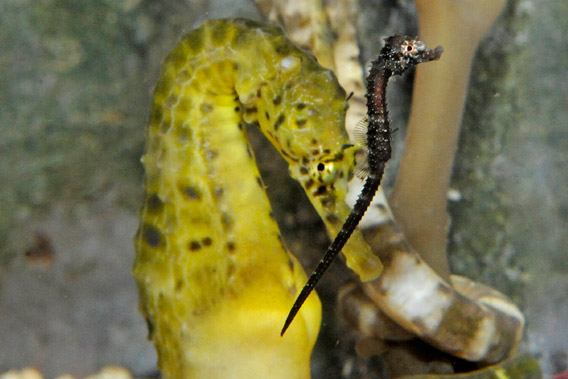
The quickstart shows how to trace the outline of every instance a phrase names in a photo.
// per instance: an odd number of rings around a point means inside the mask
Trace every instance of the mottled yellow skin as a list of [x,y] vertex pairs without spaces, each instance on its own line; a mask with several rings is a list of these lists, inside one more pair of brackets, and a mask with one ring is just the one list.
[[[144,158],[146,200],[141,213],[141,223],[135,241],[137,253],[133,271],[139,288],[141,309],[149,324],[150,336],[158,351],[160,368],[165,378],[308,378],[310,374],[309,359],[319,330],[321,306],[316,294],[310,296],[286,335],[281,339],[279,332],[292,303],[306,281],[305,272],[283,244],[244,132],[244,122],[257,125],[289,163],[291,175],[300,181],[332,235],[336,234],[349,211],[344,202],[347,179],[353,172],[355,147],[344,146],[349,143],[344,127],[345,94],[330,71],[322,69],[313,57],[293,46],[278,28],[238,19],[209,21],[183,38],[165,60],[153,100]],[[349,265],[366,280],[378,276],[381,266],[357,232],[344,250]]]

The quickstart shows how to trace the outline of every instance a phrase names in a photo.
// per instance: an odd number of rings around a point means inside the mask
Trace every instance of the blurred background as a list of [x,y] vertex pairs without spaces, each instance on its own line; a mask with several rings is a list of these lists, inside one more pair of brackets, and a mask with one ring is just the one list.
[[[146,325],[137,310],[137,292],[130,272],[134,254],[132,240],[137,227],[137,213],[142,201],[142,168],[140,162],[151,95],[164,57],[184,33],[200,25],[205,19],[236,16],[263,19],[251,1],[194,0],[0,0],[0,372],[33,365],[50,378],[67,372],[81,377],[111,364],[124,366],[137,376],[156,375],[155,348],[146,340]],[[453,271],[496,288],[511,297],[526,314],[527,326],[521,349],[537,356],[546,375],[568,370],[568,111],[568,2],[561,0],[509,0],[505,10],[480,47],[474,64],[452,185],[450,259]],[[279,222],[289,247],[309,268],[314,266],[327,243],[324,228],[299,187],[287,176],[286,167],[261,137],[253,135],[258,159]],[[361,1],[358,23],[362,65],[380,50],[382,38],[393,33],[417,34],[415,7],[411,0]],[[339,263],[334,265],[318,289],[324,303],[324,322],[314,357],[314,377],[338,377],[343,363],[337,359],[353,349],[335,338],[335,291],[353,275]],[[390,175],[397,170],[409,110],[412,75],[399,79],[389,95],[396,147]]]

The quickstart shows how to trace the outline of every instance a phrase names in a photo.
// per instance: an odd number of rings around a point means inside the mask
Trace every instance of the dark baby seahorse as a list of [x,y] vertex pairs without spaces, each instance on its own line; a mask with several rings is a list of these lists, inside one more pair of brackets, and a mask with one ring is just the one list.
[[391,154],[390,138],[391,130],[389,124],[386,102],[386,89],[389,78],[394,75],[401,75],[410,68],[420,63],[436,60],[440,57],[443,50],[440,46],[433,50],[427,49],[424,43],[418,40],[402,36],[394,36],[385,39],[385,45],[376,60],[372,62],[370,72],[367,78],[367,124],[366,138],[367,156],[366,179],[362,190],[352,210],[340,231],[328,249],[294,303],[281,331],[282,336],[317,283],[347,242],[364,215],[380,185],[386,164],[390,158]]

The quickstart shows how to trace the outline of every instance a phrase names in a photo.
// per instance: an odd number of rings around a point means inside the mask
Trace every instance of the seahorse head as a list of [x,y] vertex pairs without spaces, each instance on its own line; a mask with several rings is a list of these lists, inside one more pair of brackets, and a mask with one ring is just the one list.
[[[355,155],[360,147],[351,143],[345,129],[346,95],[332,72],[321,68],[315,60],[303,54],[301,62],[293,51],[282,57],[280,66],[286,66],[278,70],[276,82],[283,83],[279,89],[266,87],[262,89],[273,100],[265,102],[270,105],[268,112],[269,122],[260,124],[264,133],[288,162],[290,175],[301,183],[312,203],[322,218],[330,222],[340,224],[343,220],[343,214],[337,214],[337,204],[343,204],[347,189],[347,182],[352,177],[355,165]],[[302,75],[289,75],[289,71],[303,71]],[[259,113],[258,118],[268,117]],[[277,106],[272,107],[275,102]]]
[[[345,202],[348,180],[353,174],[358,145],[352,145],[345,130],[346,94],[332,71],[321,67],[315,57],[295,46],[274,28],[263,28],[253,33],[235,33],[234,44],[240,50],[223,48],[225,56],[239,57],[234,83],[235,91],[241,104],[244,121],[249,124],[256,125],[287,161],[291,176],[301,183],[310,201],[324,222],[329,233],[334,237],[339,231],[351,211]],[[354,233],[343,250],[347,258],[347,265],[360,274],[362,280],[369,280],[377,276],[381,268],[380,262],[371,252],[359,233]],[[256,44],[252,44],[253,34]]]
[[383,57],[382,61],[387,69],[391,71],[393,75],[400,75],[409,68],[421,63],[439,59],[444,49],[440,45],[434,49],[428,49],[424,42],[407,36],[395,35],[385,39],[385,45],[381,50],[379,55]]
[[347,182],[352,178],[355,165],[355,155],[359,147],[349,143],[341,144],[335,151],[328,151],[297,162],[292,162],[289,166],[290,175],[300,182],[314,206],[319,211],[324,214],[324,218],[329,222],[334,223],[340,223],[339,217],[336,213],[338,203],[343,203],[347,192]]

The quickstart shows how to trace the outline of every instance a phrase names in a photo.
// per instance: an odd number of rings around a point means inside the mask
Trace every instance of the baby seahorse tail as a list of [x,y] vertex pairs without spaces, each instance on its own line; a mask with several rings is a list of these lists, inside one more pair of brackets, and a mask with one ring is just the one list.
[[[151,338],[155,343],[163,376],[169,378],[242,378],[257,377],[308,378],[310,374],[309,359],[319,329],[321,306],[317,297],[312,295],[300,315],[301,319],[284,339],[279,337],[278,331],[292,301],[307,278],[300,265],[283,245],[244,131],[245,121],[259,126],[283,154],[301,162],[298,151],[306,142],[291,132],[291,125],[318,123],[329,114],[307,116],[306,112],[315,106],[307,100],[312,93],[298,84],[304,82],[327,91],[325,77],[333,78],[316,64],[315,60],[290,44],[276,28],[241,20],[211,21],[182,39],[166,60],[154,95],[147,135],[146,153],[143,158],[146,197],[135,242],[137,254],[133,270],[140,292],[140,307],[148,322]],[[338,89],[319,100],[324,104],[337,103]],[[339,144],[344,143],[339,127],[326,132]],[[289,82],[296,86],[295,91],[285,87]]]

